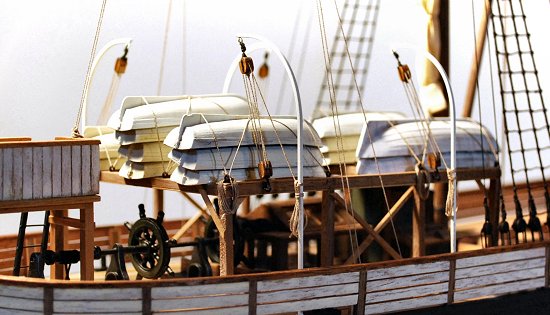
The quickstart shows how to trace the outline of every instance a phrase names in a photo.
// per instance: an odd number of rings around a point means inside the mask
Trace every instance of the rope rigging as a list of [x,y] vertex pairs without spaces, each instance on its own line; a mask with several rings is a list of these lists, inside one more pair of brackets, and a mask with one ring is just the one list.
[[[545,201],[547,209],[547,215],[550,214],[550,196],[544,170],[550,166],[543,163],[542,156],[548,156],[550,149],[549,141],[550,137],[548,114],[543,100],[541,87],[536,66],[525,14],[522,2],[517,0],[496,0],[496,10],[493,10],[492,20],[493,32],[501,93],[503,119],[511,171],[516,217],[512,226],[516,234],[516,242],[520,242],[519,234],[523,235],[523,241],[527,240],[526,231],[530,230],[533,241],[537,233],[542,240],[543,236],[542,226],[537,216],[537,211],[532,191],[532,183],[530,176],[539,175],[543,183]],[[525,178],[528,197],[529,219],[528,224],[523,217],[522,206],[518,196],[518,177],[521,173]]]
[[96,51],[99,37],[101,30],[102,23],[106,5],[106,0],[103,0],[97,24],[91,51],[86,75],[79,108],[75,122],[72,129],[72,138],[83,138],[78,129],[80,122],[85,101],[85,97],[89,88],[90,83],[91,79],[91,73],[92,65]]
[[[325,74],[314,111],[314,117],[328,115],[331,107],[330,95],[333,88],[336,103],[343,105],[345,111],[358,111],[362,105],[361,94],[365,89],[370,60],[371,58],[380,4],[380,0],[361,1],[357,0],[346,0],[343,4],[342,12],[338,12],[338,7],[335,2],[338,19],[338,27],[329,53],[327,41],[326,51],[331,61],[330,74],[333,83],[329,84],[328,72]],[[351,52],[350,43],[354,44]]]
[[[343,28],[343,23],[336,1],[334,1],[334,5],[338,19],[338,33],[331,53],[329,53],[322,3],[320,0],[316,2],[325,63],[325,79],[319,99],[324,99],[323,93],[327,92],[329,97],[330,115],[333,119],[333,123],[337,140],[338,154],[338,166],[340,171],[346,211],[351,214],[351,217],[355,220],[356,212],[352,209],[349,179],[345,166],[345,158],[343,154],[343,143],[342,141],[338,106],[341,102],[337,97],[337,89],[342,86],[335,83],[335,78],[345,71],[342,70],[345,58],[349,63],[349,67],[350,81],[349,90],[356,93],[358,106],[362,113],[366,124],[367,121],[365,109],[363,105],[361,94],[362,89],[359,84],[356,76],[356,72],[350,51],[346,34]],[[375,159],[375,163],[378,170],[378,174],[386,208],[386,213],[390,211],[390,207],[389,203],[375,151],[371,140],[371,144]],[[354,235],[352,236],[350,230],[350,239],[352,252],[352,256],[357,257],[361,263],[360,255],[356,256],[353,249],[358,248],[358,240],[356,228],[353,227]],[[401,249],[398,240],[397,235],[392,216],[389,216],[399,255],[402,256]],[[378,1],[373,5],[361,6],[368,11],[374,9],[374,16],[376,19],[378,8]],[[335,56],[340,58],[340,68],[335,71],[332,66],[332,60]],[[343,51],[338,53],[336,50],[338,40],[343,44]],[[371,24],[373,34],[375,22],[365,21],[364,26]],[[319,100],[315,111],[319,112],[320,106]],[[367,134],[370,140],[371,138],[370,132],[367,127]],[[360,5],[355,3],[354,8],[357,9]],[[355,58],[361,55],[358,53],[353,55]],[[372,34],[367,41],[372,41]],[[345,4],[345,9],[349,7],[349,4]],[[353,18],[352,21],[345,21],[353,24]],[[370,56],[370,49],[367,55]],[[336,71],[336,75],[332,74]]]

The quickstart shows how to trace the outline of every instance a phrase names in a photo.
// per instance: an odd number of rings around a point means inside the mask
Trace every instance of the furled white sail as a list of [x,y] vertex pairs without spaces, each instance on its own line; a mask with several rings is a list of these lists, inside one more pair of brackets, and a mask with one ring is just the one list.
[[[182,167],[177,167],[173,172],[170,179],[175,182],[182,185],[197,185],[210,183],[219,181],[219,180],[224,178],[224,170],[220,169],[196,171],[187,169]],[[238,181],[259,179],[258,176],[257,169],[253,168],[242,168],[240,169],[235,169],[231,170],[230,175]],[[273,169],[273,174],[272,178],[282,178],[296,176],[297,172],[296,166],[292,168],[292,174],[288,167],[278,167]],[[321,167],[318,166],[314,167],[303,167],[303,171],[304,177],[324,177],[325,175],[324,171]]]
[[248,105],[246,100],[239,96],[230,94],[214,94],[212,95],[186,96],[162,97],[150,97],[132,96],[124,98],[121,108],[109,119],[108,126],[116,130],[125,131],[136,129],[156,128],[168,126],[177,126],[180,122],[182,115],[189,113],[235,114],[248,114]]
[[322,140],[324,145],[321,150],[325,156],[325,161],[328,165],[344,163],[344,164],[355,163],[357,160],[355,154],[359,140],[361,131],[366,120],[383,120],[404,118],[405,116],[398,112],[371,112],[369,111],[364,114],[361,112],[341,114],[335,117],[331,116],[315,119],[312,124]]
[[[357,174],[378,173],[378,167],[382,173],[392,172],[413,171],[417,161],[414,156],[421,159],[425,151],[429,153],[435,150],[440,151],[444,160],[450,161],[450,121],[439,119],[430,121],[430,129],[431,135],[437,144],[437,149],[433,148],[426,139],[426,133],[425,122],[409,120],[379,121],[370,121],[362,132],[359,146],[356,153],[358,157]],[[457,157],[457,168],[476,167],[494,167],[497,144],[491,134],[477,122],[470,120],[464,119],[457,121],[456,147]],[[366,133],[368,126],[372,143]],[[429,168],[426,162],[424,167]]]

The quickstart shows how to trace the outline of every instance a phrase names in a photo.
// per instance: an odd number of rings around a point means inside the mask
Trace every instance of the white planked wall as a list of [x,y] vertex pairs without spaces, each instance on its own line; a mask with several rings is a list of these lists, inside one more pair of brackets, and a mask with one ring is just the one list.
[[99,193],[99,145],[74,145],[52,146],[33,146],[32,142],[28,142],[28,146],[20,147],[0,147],[0,200],[31,200],[51,198],[94,195]]

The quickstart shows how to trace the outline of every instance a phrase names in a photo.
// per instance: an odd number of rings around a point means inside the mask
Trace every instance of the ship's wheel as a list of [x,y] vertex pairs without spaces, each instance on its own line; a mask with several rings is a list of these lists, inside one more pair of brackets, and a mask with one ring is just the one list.
[[166,271],[169,265],[171,253],[170,247],[168,243],[168,236],[166,231],[163,226],[155,219],[142,217],[132,225],[129,233],[128,244],[131,246],[145,246],[148,250],[132,253],[131,261],[138,274],[144,278],[152,279],[161,277]]

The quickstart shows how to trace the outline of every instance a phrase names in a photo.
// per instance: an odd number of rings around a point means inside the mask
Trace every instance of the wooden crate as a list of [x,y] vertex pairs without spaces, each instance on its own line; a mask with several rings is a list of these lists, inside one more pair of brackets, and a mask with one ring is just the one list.
[[94,195],[99,193],[99,140],[60,138],[50,141],[32,141],[28,138],[0,138],[0,201],[19,200],[27,200]]

